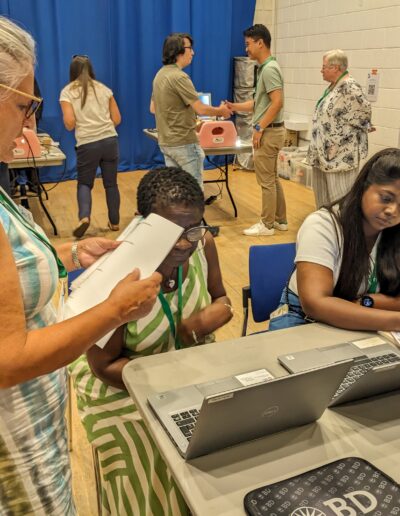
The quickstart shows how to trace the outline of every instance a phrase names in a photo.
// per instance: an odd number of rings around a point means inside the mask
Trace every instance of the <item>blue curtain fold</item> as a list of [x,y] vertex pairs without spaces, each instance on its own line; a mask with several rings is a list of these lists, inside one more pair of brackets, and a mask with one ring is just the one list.
[[[147,169],[162,163],[163,159],[157,145],[142,134],[143,128],[155,126],[155,121],[149,110],[152,82],[155,74],[162,65],[161,57],[164,38],[171,32],[189,32],[193,35],[195,55],[192,65],[186,70],[192,78],[197,91],[211,91],[214,105],[232,96],[232,57],[244,54],[243,30],[252,24],[256,0],[69,0],[0,0],[0,13],[9,17],[31,32],[37,43],[38,62],[36,74],[44,100],[44,109],[40,129],[52,135],[67,156],[67,166],[63,179],[76,178],[75,140],[73,134],[65,130],[58,100],[61,89],[68,83],[69,65],[72,54],[88,54],[92,60],[97,79],[109,86],[113,91],[122,115],[122,123],[118,128],[120,147],[119,170]],[[45,181],[56,181],[62,177],[62,167],[42,169],[41,177]]]

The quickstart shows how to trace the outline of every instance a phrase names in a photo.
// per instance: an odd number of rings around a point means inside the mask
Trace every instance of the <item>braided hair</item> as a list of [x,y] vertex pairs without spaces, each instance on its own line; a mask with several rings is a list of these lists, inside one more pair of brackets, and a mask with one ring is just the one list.
[[177,167],[164,167],[151,170],[142,178],[138,186],[137,195],[137,205],[139,213],[144,217],[155,211],[155,207],[174,205],[179,205],[192,206],[199,209],[203,214],[204,208],[204,194],[197,181],[188,173],[182,169]]

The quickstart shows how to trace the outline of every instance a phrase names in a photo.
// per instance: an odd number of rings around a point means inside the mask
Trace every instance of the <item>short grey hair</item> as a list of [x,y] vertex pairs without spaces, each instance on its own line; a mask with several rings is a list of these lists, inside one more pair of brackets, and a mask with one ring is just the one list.
[[[36,61],[35,48],[35,44],[34,40],[30,34],[16,24],[4,16],[0,16],[0,83],[12,87],[16,87],[32,70]],[[0,88],[0,101],[6,98],[11,94],[4,89]]]
[[338,65],[340,69],[344,71],[348,68],[348,59],[346,55],[342,50],[338,49],[334,49],[329,51],[325,53],[323,57],[327,60],[328,64],[333,65]]

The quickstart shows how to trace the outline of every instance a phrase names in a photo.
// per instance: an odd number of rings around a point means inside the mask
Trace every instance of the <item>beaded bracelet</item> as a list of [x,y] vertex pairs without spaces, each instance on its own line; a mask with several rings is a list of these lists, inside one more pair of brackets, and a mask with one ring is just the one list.
[[82,267],[82,265],[79,259],[78,254],[78,242],[74,242],[72,245],[71,251],[73,266],[74,264],[75,269],[81,269]]

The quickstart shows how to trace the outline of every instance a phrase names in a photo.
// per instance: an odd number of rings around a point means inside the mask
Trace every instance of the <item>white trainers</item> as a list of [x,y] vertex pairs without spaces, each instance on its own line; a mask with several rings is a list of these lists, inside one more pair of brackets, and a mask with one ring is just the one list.
[[288,231],[288,224],[286,223],[279,223],[275,221],[274,224],[274,228],[279,230],[282,231]]
[[266,227],[262,221],[259,221],[259,222],[250,227],[250,228],[243,230],[243,234],[247,236],[270,236],[274,235],[274,231],[275,232],[273,228],[270,229]]

